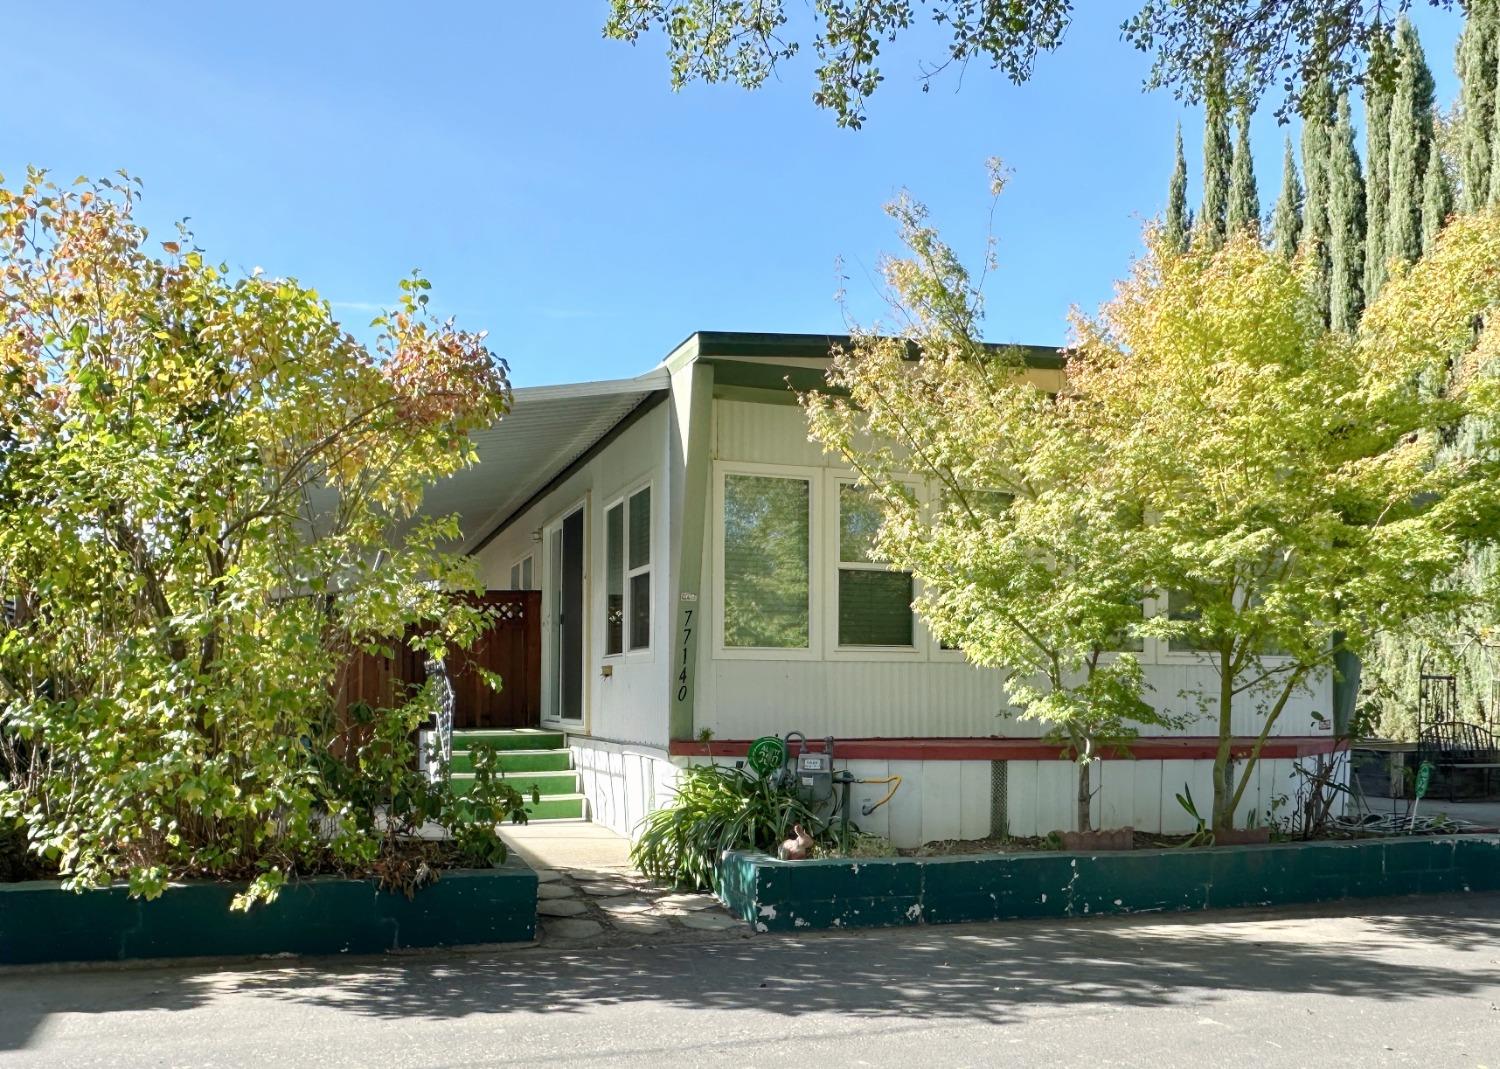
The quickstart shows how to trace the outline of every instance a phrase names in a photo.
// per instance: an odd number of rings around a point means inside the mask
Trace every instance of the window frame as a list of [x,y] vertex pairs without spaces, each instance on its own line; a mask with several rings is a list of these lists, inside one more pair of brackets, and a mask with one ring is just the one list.
[[[813,661],[824,659],[820,621],[823,616],[821,587],[823,509],[820,504],[824,468],[743,462],[715,461],[711,507],[713,567],[713,638],[715,659],[730,660]],[[808,644],[804,647],[762,647],[728,646],[725,641],[726,601],[725,545],[726,535],[725,513],[726,479],[732,475],[745,475],[805,482],[808,486]]]
[[[1137,650],[1129,650],[1117,648],[1101,648],[1099,652],[1099,664],[1111,663],[1122,655],[1132,656],[1139,665],[1146,666],[1158,663],[1156,648],[1159,640],[1144,635],[1139,637],[1141,648]],[[1138,604],[1141,610],[1141,622],[1143,623],[1155,615],[1158,597],[1157,592],[1151,592],[1141,598]]]
[[[927,661],[936,664],[965,665],[976,671],[1004,671],[1000,669],[985,668],[972,662],[961,647],[946,648],[918,615],[918,624],[928,644]],[[931,522],[935,512],[940,505],[946,489],[936,477],[928,476],[920,481],[919,499],[923,502],[927,519]],[[1015,495],[1008,491],[985,489],[984,493],[1005,494],[1013,499]]]
[[[603,660],[610,663],[627,662],[648,662],[654,660],[654,631],[658,622],[655,570],[658,547],[656,533],[657,499],[653,479],[648,477],[629,484],[628,488],[610,498],[600,512],[602,552],[604,556],[600,592],[601,606],[600,615],[604,630],[601,646]],[[609,653],[608,589],[610,565],[609,514],[617,507],[621,508],[622,527],[620,543],[622,586],[621,650]],[[630,501],[644,490],[651,494],[646,531],[647,564],[635,568],[630,568]],[[648,618],[647,641],[644,646],[632,647],[630,629],[633,608],[632,579],[642,574],[646,575]]]
[[510,590],[517,591],[540,589],[537,585],[526,586],[520,584],[525,572],[525,566],[529,561],[532,570],[533,584],[536,578],[535,551],[529,551],[512,562],[509,573],[510,581]]
[[[1212,650],[1173,650],[1169,638],[1150,639],[1148,644],[1154,647],[1154,663],[1160,665],[1217,667],[1219,654]],[[1169,615],[1169,590],[1158,590],[1149,603],[1151,607],[1149,615],[1165,617]],[[1256,662],[1275,667],[1289,662],[1294,658],[1284,653],[1261,653],[1255,655]]]
[[[824,639],[825,661],[869,661],[900,662],[929,660],[929,649],[938,645],[915,610],[909,607],[912,640],[910,645],[841,645],[839,641],[839,599],[841,575],[845,570],[906,572],[878,562],[843,562],[841,558],[841,488],[859,484],[859,474],[851,469],[824,469],[826,476],[821,494],[827,518],[824,528],[825,549],[828,565],[822,570],[825,608],[821,628]],[[897,480],[910,487],[925,510],[927,500],[922,481],[916,478],[902,478]],[[920,581],[912,574],[912,598],[914,603],[920,592]]]

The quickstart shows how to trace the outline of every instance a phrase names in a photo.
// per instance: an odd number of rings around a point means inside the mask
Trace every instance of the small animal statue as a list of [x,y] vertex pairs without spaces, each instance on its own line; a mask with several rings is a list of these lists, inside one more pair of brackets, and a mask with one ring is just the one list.
[[800,824],[794,824],[792,837],[785,840],[780,846],[778,853],[779,858],[783,860],[804,860],[811,857],[814,849],[814,841]]

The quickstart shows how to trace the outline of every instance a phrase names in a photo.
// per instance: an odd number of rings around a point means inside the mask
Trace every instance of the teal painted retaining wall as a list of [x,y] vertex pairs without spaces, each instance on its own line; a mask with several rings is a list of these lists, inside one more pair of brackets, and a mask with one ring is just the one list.
[[1500,890],[1500,836],[1448,836],[1088,854],[1047,852],[931,858],[782,861],[757,853],[729,853],[721,864],[719,897],[732,912],[760,931],[865,927],[1046,917],[1069,918],[1101,914],[1279,905],[1404,894]]
[[0,964],[206,956],[373,953],[396,949],[532,940],[535,936],[537,888],[536,873],[513,856],[505,865],[494,869],[449,871],[411,898],[380,890],[374,881],[319,877],[286,885],[273,903],[257,905],[246,914],[228,908],[242,885],[203,882],[172,885],[155,901],[129,897],[123,886],[80,892],[67,891],[51,880],[0,885]]

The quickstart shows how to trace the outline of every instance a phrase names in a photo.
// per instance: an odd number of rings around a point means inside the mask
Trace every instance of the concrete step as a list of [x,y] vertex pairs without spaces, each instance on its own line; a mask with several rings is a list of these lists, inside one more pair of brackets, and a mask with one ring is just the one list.
[[[576,771],[554,771],[550,772],[524,772],[501,775],[499,779],[529,798],[534,787],[543,797],[576,794],[579,790],[579,777]],[[474,779],[472,774],[456,772],[451,777],[456,793],[467,794]]]
[[583,819],[586,813],[586,798],[581,794],[565,794],[567,795],[544,796],[536,803],[527,798],[524,806],[529,819],[540,820],[573,819]]
[[[569,751],[559,749],[539,750],[504,750],[497,755],[498,765],[503,774],[507,775],[524,772],[565,772],[571,768],[571,757]],[[469,773],[473,771],[472,751],[467,749],[454,749],[449,770],[456,773]]]
[[455,730],[453,734],[453,747],[455,751],[471,749],[477,744],[504,751],[517,750],[537,750],[560,749],[566,744],[563,732],[526,728],[522,729],[469,729]]
[[586,799],[581,793],[556,796],[543,796],[538,804],[527,800],[526,809],[530,818],[540,820],[547,820],[567,818],[582,819],[586,813]]

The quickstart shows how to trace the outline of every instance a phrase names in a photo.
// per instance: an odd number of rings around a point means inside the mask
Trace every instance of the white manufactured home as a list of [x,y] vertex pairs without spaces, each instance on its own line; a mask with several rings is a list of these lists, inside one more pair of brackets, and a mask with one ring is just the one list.
[[[491,589],[540,591],[539,695],[528,722],[565,733],[588,818],[626,834],[670,793],[677,769],[692,761],[742,759],[756,737],[800,731],[813,741],[835,738],[835,763],[864,778],[903,777],[895,797],[860,825],[901,845],[996,834],[1034,835],[1074,826],[1077,767],[1043,737],[1047,725],[1008,716],[999,672],[975,668],[934,640],[911,610],[912,578],[869,560],[858,539],[868,529],[869,507],[848,469],[811,442],[792,390],[821,386],[834,337],[704,332],[687,337],[658,367],[634,379],[517,389],[512,414],[476,439],[481,463],[433,490],[428,507],[461,514],[466,542]],[[1168,832],[1191,830],[1193,821],[1173,798],[1186,784],[1206,812],[1215,732],[1205,718],[1182,730],[1157,729],[1095,766],[1094,824]],[[1294,762],[1333,749],[1331,724],[1342,687],[1326,672],[1282,715],[1240,819],[1295,791]],[[1147,639],[1140,651],[1157,704],[1176,713],[1194,713],[1193,691],[1217,691],[1216,672],[1199,653]],[[1028,349],[1028,373],[1043,388],[1057,385],[1063,357],[1055,350]],[[885,793],[875,785],[856,788],[855,805]],[[1247,714],[1236,734],[1249,737],[1260,726]],[[1170,611],[1163,598],[1147,604],[1147,613]]]

